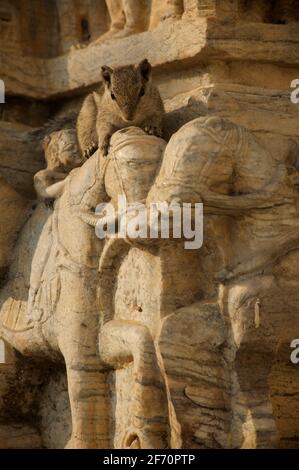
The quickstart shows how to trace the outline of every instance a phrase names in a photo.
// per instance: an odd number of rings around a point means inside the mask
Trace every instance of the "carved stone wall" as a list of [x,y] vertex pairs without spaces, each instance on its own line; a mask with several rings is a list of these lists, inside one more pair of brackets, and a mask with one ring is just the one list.
[[[5,361],[0,364],[0,448],[24,447],[211,448],[299,447],[299,366],[290,362],[290,341],[299,337],[298,208],[299,106],[290,101],[291,81],[299,77],[299,10],[291,0],[269,2],[237,0],[80,0],[44,1],[0,1],[0,77],[6,85],[6,102],[0,107],[0,338],[4,339]],[[139,63],[147,56],[166,109],[164,140],[147,134],[135,127],[113,134],[110,154],[104,162],[98,151],[67,176],[53,205],[37,200],[32,177],[45,166],[42,140],[64,123],[62,118],[78,112],[85,96],[100,85],[102,65],[112,67]],[[103,242],[96,237],[94,208],[100,203],[112,201],[115,206],[118,194],[126,195],[129,202],[173,201],[204,204],[204,241],[200,250],[185,250],[183,240],[141,241],[111,238]],[[69,152],[69,140],[61,132],[59,152]]]

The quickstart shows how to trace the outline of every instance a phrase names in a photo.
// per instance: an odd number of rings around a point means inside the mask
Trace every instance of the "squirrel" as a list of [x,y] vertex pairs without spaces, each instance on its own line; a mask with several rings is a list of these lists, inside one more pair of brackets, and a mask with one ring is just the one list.
[[99,148],[105,157],[108,153],[110,139],[115,131],[131,126],[139,127],[149,134],[162,137],[163,131],[163,121],[165,112],[162,100],[158,89],[152,84],[151,73],[152,67],[146,58],[137,66],[132,65],[119,67],[113,69],[107,66],[102,66],[102,78],[104,85],[102,90],[89,94],[83,103],[77,119],[77,135],[80,149],[84,157],[88,158]]
[[76,133],[75,129],[65,129],[60,131],[56,131],[44,137],[43,142],[43,148],[45,155],[45,159],[47,164],[47,168],[36,173],[34,177],[34,186],[39,199],[43,200],[46,204],[50,203],[55,199],[61,196],[65,183],[65,179],[71,170],[83,164],[86,159],[80,155],[78,147]]

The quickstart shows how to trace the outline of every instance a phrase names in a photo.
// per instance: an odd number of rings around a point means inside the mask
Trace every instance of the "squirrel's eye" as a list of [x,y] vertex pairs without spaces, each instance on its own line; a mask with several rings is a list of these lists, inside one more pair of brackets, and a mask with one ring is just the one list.
[[116,100],[116,98],[114,94],[112,92],[111,94],[111,98],[114,100]]
[[139,96],[141,97],[145,95],[145,91],[143,87],[142,87],[140,91]]

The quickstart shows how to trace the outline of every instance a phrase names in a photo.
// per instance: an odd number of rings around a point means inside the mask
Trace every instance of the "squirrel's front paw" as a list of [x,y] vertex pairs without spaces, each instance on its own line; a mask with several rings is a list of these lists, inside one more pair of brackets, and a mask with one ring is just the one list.
[[110,141],[110,136],[108,136],[104,138],[100,146],[100,149],[103,155],[103,156],[107,156],[109,151]]
[[152,125],[145,125],[144,128],[144,130],[147,134],[156,136],[158,137],[162,137],[162,129],[160,127]]
[[84,150],[83,155],[84,157],[88,159],[98,148],[98,145],[95,143],[93,142]]

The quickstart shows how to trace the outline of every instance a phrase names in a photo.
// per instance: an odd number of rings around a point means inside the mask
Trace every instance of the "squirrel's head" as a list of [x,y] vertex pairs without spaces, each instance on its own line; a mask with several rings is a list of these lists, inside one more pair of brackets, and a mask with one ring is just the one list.
[[132,65],[128,66],[120,67],[113,69],[107,66],[102,66],[102,77],[104,84],[106,93],[116,111],[120,111],[124,120],[128,122],[133,121],[138,112],[138,108],[147,93],[148,88],[151,80],[151,66],[147,59],[146,59],[136,66]]

